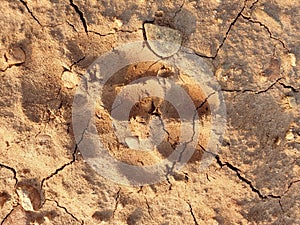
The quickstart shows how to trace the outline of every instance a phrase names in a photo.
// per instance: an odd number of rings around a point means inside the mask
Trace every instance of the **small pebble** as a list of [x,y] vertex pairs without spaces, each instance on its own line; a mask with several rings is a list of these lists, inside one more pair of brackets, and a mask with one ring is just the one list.
[[293,140],[294,138],[294,133],[293,135],[292,131],[288,131],[286,135],[286,139],[289,140]]
[[24,51],[19,47],[15,48],[11,48],[8,52],[6,52],[5,56],[6,56],[8,64],[12,65],[17,64],[19,64],[25,62],[26,56]]
[[79,82],[79,79],[76,74],[72,72],[67,71],[65,72],[64,72],[61,79],[62,79],[64,86],[65,87],[71,89],[77,86]]
[[294,54],[290,53],[287,55],[289,55],[291,62],[291,64],[294,68],[296,65],[296,56]]
[[169,57],[177,53],[181,46],[182,40],[182,34],[178,31],[168,27],[155,25],[156,24],[146,23],[144,25],[147,41],[149,45],[153,52],[162,57]]

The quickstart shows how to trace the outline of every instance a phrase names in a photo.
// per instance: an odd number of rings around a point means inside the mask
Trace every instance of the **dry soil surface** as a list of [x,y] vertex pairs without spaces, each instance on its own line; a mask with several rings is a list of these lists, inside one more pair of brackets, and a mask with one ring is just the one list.
[[[111,0],[1,0],[0,15],[0,217],[1,225],[46,224],[150,224],[252,224],[300,224],[300,39],[300,2],[296,0],[185,0],[181,1]],[[226,133],[217,155],[213,155],[214,160],[206,169],[200,169],[201,156],[210,149],[199,148],[184,168],[179,172],[168,173],[164,181],[156,184],[137,187],[125,186],[111,181],[96,173],[82,157],[75,141],[72,128],[72,105],[77,86],[90,64],[101,55],[125,43],[144,40],[151,36],[146,29],[150,24],[171,28],[180,33],[182,40],[181,45],[193,50],[197,57],[204,59],[212,70],[222,89],[227,109]],[[126,158],[129,153],[118,154],[114,137],[108,125],[110,118],[106,110],[98,110],[96,116],[99,134],[106,137],[107,144],[118,159],[134,164],[149,164],[158,159],[137,154]],[[153,99],[146,99],[134,107],[138,109],[132,112],[132,117],[157,109]],[[198,104],[210,96],[202,96],[201,91],[191,91],[194,102]],[[167,141],[168,146],[162,146],[161,155],[167,155],[177,141]],[[138,135],[143,135],[140,131],[146,129],[138,119],[132,122]],[[176,139],[177,122],[170,119],[169,124]],[[200,110],[199,115],[209,115],[209,110]],[[167,118],[176,118],[176,113],[168,112]],[[106,98],[109,106],[114,93]],[[173,108],[166,103],[161,103],[167,108]]]

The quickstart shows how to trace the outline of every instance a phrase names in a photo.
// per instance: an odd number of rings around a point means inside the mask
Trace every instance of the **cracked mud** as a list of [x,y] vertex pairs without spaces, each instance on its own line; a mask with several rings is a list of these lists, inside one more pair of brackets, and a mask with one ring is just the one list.
[[[206,224],[300,224],[300,158],[300,26],[300,3],[296,0],[251,0],[155,1],[112,1],[44,0],[40,1],[22,0],[2,0],[0,11],[0,125],[0,225],[51,224]],[[101,55],[125,43],[155,38],[163,27],[171,28],[177,45],[192,49],[197,56],[206,60],[222,88],[227,109],[226,133],[217,155],[205,146],[205,129],[193,157],[180,172],[170,171],[163,182],[147,186],[133,187],[119,185],[100,176],[84,161],[74,137],[72,127],[72,103],[77,86],[90,64]],[[149,164],[169,154],[176,143],[178,134],[177,113],[169,103],[153,98],[148,98],[136,104],[131,112],[132,129],[137,137],[147,136],[147,124],[151,116],[161,117],[165,115],[168,121],[163,127],[167,137],[161,149],[153,155],[119,151],[120,145],[114,141],[113,131],[107,125],[111,121],[106,111],[98,107],[95,117],[99,134],[116,158],[135,165]],[[199,117],[209,117],[207,98],[188,81],[185,86],[197,107]],[[115,78],[107,88],[104,106],[109,109],[114,97],[124,80]],[[177,72],[158,62],[148,73],[166,77]],[[146,63],[123,69],[128,76],[134,74],[134,69],[145,72],[150,66]],[[203,154],[210,154],[215,160],[206,168],[199,168]],[[136,141],[129,139],[127,144],[135,145]],[[209,127],[208,119],[202,121]],[[156,32],[152,37],[148,32]]]

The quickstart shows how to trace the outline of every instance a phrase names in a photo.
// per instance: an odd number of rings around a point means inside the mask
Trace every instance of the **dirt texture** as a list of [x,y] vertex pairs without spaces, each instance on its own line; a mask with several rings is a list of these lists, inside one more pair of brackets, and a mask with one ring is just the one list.
[[[300,2],[296,0],[185,0],[181,1],[109,0],[1,0],[0,15],[0,225],[55,224],[129,224],[158,224],[162,225],[173,224],[260,224],[287,225],[300,224],[300,22]],[[176,44],[192,49],[197,56],[205,60],[213,72],[222,89],[227,109],[226,133],[217,155],[205,147],[209,127],[209,106],[206,102],[207,97],[190,82],[181,83],[198,107],[198,113],[206,129],[202,130],[199,146],[190,160],[181,171],[168,173],[164,181],[156,184],[137,187],[121,185],[103,177],[92,169],[82,156],[73,135],[72,116],[73,98],[80,80],[85,76],[87,68],[100,56],[123,44],[155,38],[155,29],[173,32]],[[116,158],[130,164],[137,165],[151,164],[165,157],[172,152],[178,133],[178,115],[169,103],[153,98],[144,100],[136,104],[130,115],[133,131],[138,138],[147,135],[147,124],[151,116],[164,115],[168,122],[169,136],[154,155],[121,149],[110,127],[109,109],[116,94],[124,82],[142,74],[166,77],[177,72],[164,65],[157,64],[148,71],[149,65],[145,62],[124,69],[107,87],[103,100],[104,107],[96,107],[97,130],[105,145]],[[210,154],[215,160],[206,168],[199,168],[203,153]],[[132,139],[126,144],[136,145]]]

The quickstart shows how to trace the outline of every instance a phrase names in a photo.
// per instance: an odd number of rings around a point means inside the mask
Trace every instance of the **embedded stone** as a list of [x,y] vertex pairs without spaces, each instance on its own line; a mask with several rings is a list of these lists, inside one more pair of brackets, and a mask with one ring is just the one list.
[[169,57],[177,53],[181,46],[182,40],[182,34],[177,30],[168,27],[155,25],[156,24],[146,23],[144,25],[147,41],[152,51],[156,54],[162,57]]
[[68,71],[64,72],[61,79],[62,79],[64,86],[65,87],[69,89],[71,89],[77,86],[77,85],[79,81],[79,80],[76,74]]

